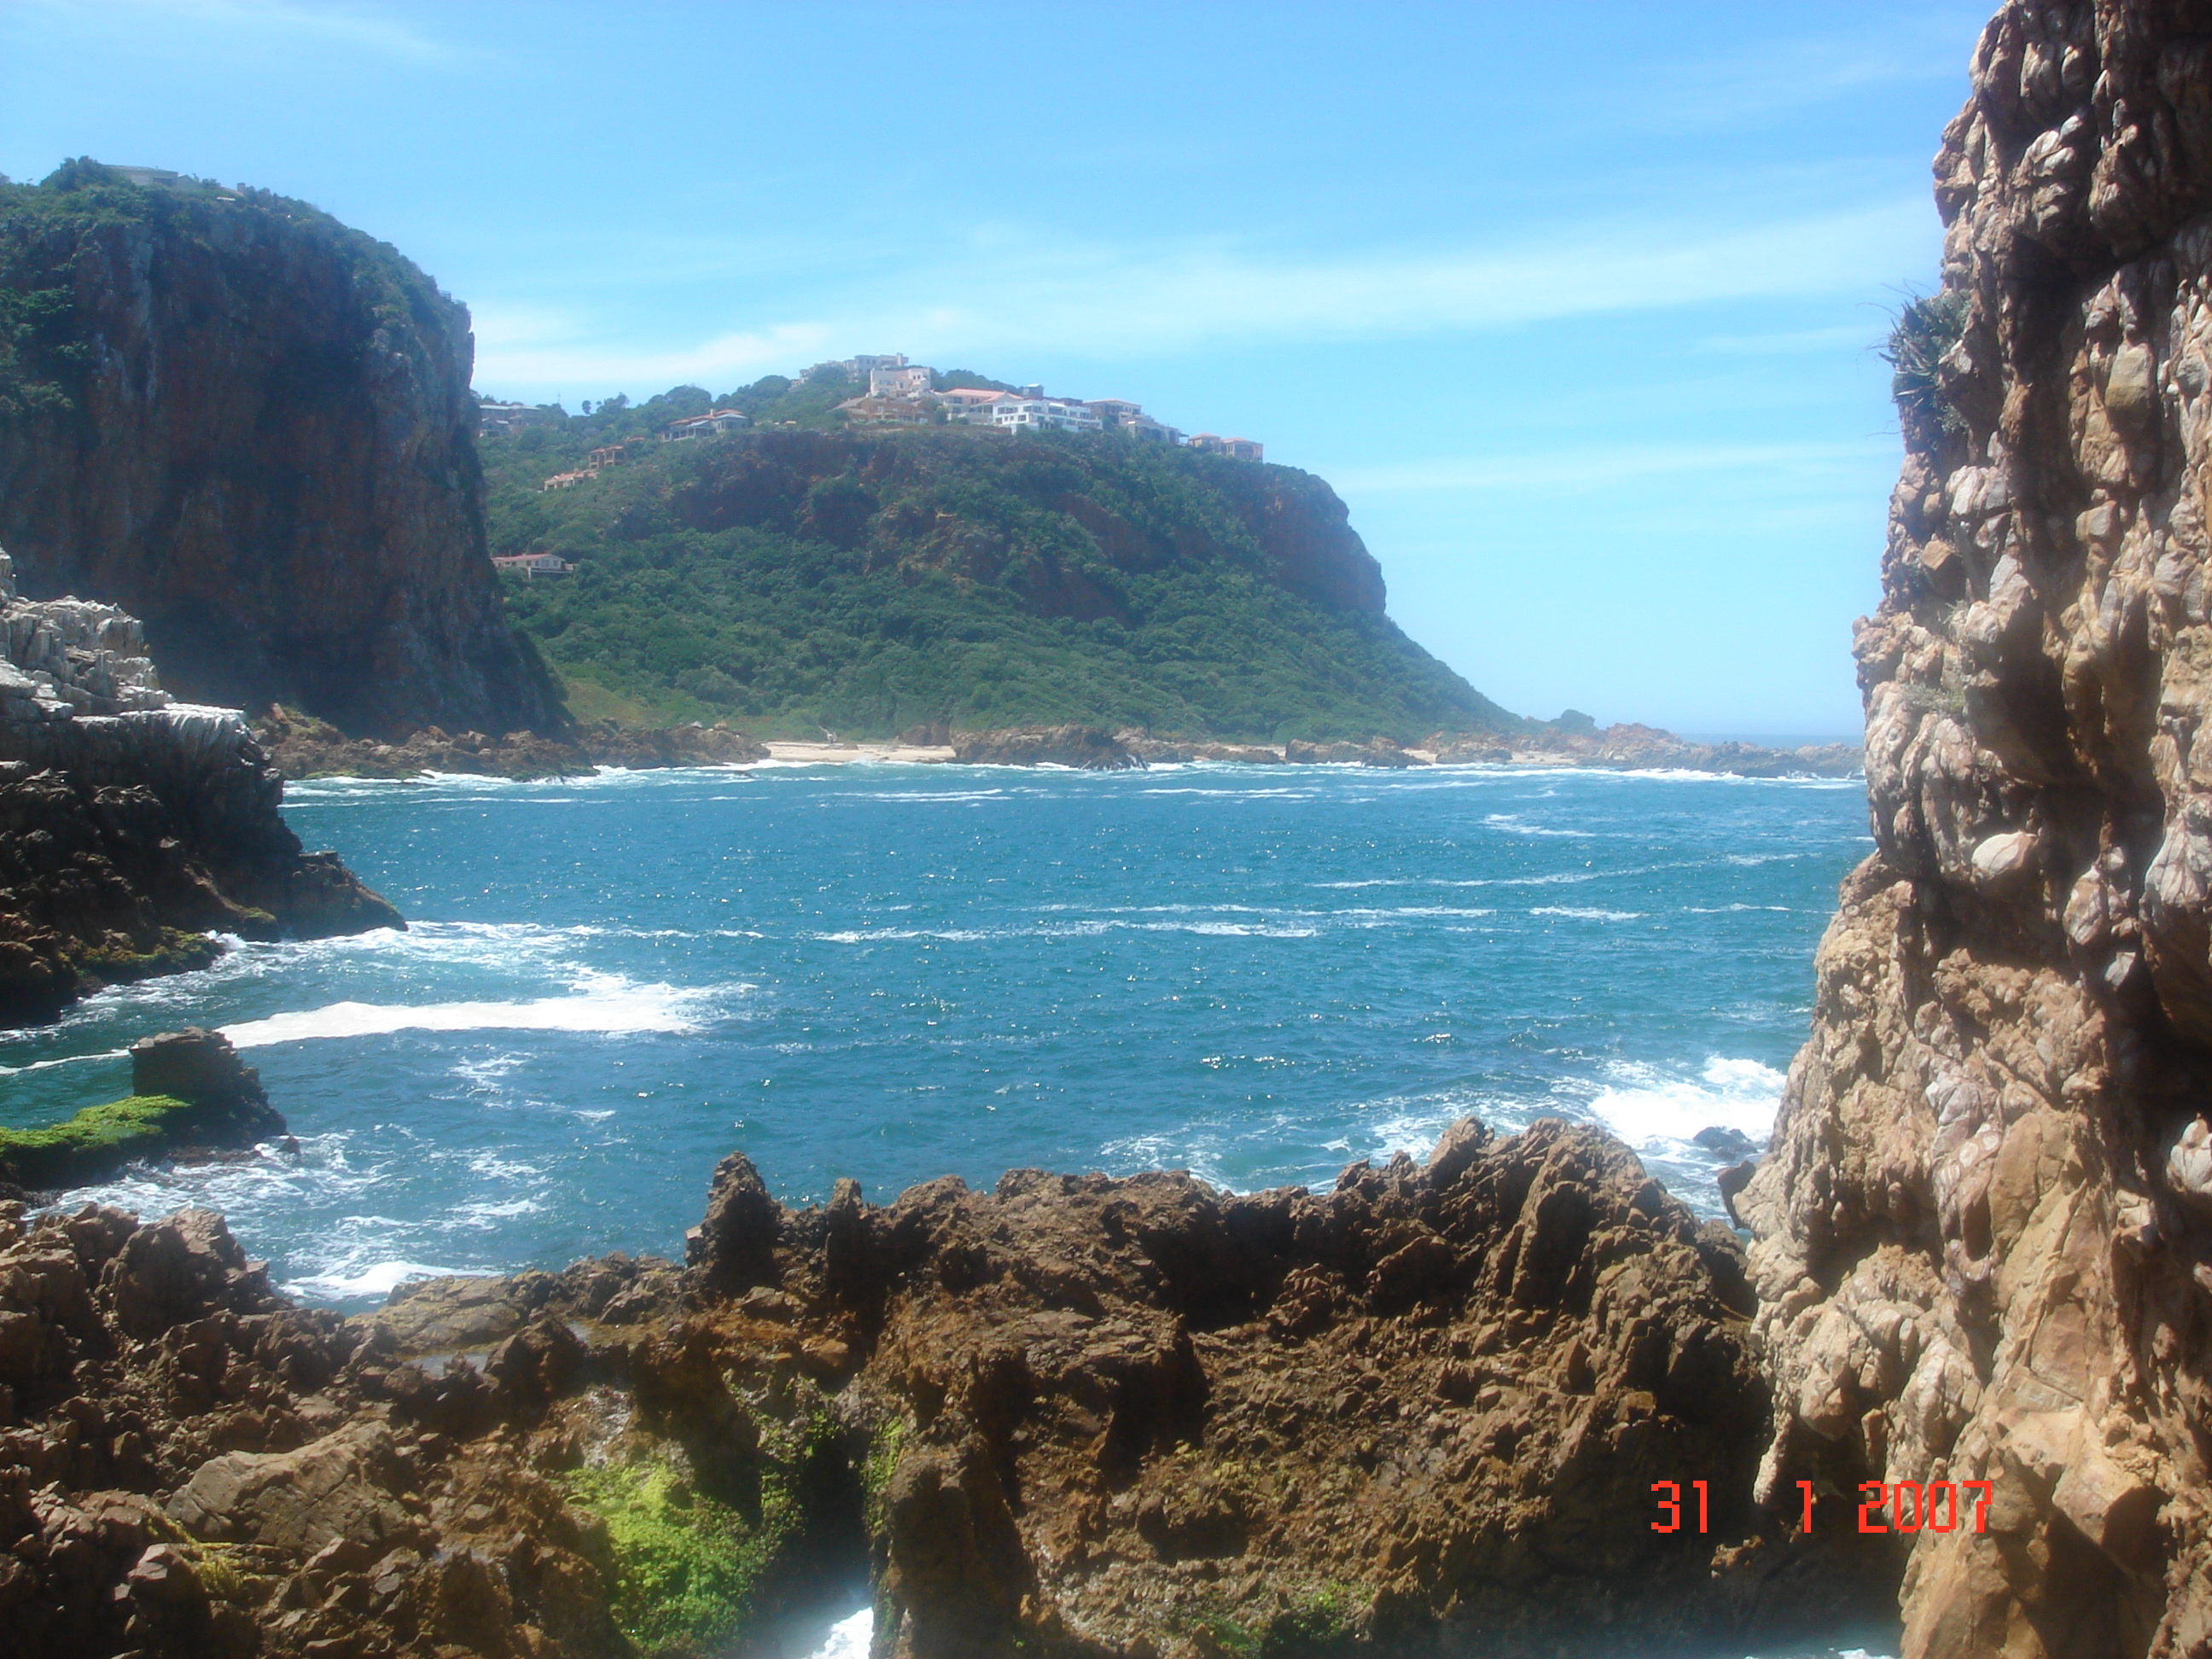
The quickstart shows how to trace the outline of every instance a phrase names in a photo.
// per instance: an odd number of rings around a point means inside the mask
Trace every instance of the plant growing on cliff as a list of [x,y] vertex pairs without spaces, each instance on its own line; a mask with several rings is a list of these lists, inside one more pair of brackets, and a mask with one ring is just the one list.
[[1966,424],[1942,387],[1940,368],[1942,360],[1961,339],[1967,313],[1967,295],[1948,289],[1934,295],[1909,297],[1895,316],[1881,356],[1893,367],[1892,395],[1905,422],[1931,423],[1946,434],[1965,432]]

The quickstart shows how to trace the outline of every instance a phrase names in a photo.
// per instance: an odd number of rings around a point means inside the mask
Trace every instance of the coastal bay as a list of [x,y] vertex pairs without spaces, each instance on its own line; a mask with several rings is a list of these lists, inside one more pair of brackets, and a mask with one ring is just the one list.
[[290,786],[287,812],[406,911],[410,929],[325,942],[240,943],[211,969],[101,994],[57,1025],[12,1034],[0,1048],[0,1121],[25,1121],[122,1094],[130,1040],[187,1023],[228,1030],[288,1115],[302,1155],[135,1176],[90,1194],[153,1215],[188,1202],[219,1208],[284,1286],[310,1300],[362,1306],[410,1272],[502,1272],[617,1249],[674,1251],[717,1158],[742,1146],[787,1203],[819,1200],[845,1175],[878,1197],[951,1171],[986,1186],[1010,1166],[1114,1171],[1179,1166],[1237,1191],[1292,1182],[1326,1187],[1349,1161],[1425,1147],[1463,1113],[1507,1130],[1547,1111],[1613,1127],[1687,1200],[1714,1214],[1720,1155],[1690,1139],[1716,1126],[1762,1144],[1804,1016],[1803,962],[1865,832],[1856,782],[1500,769],[1197,765],[1103,775],[971,767],[786,764],[523,783],[452,778],[416,785],[338,780]]

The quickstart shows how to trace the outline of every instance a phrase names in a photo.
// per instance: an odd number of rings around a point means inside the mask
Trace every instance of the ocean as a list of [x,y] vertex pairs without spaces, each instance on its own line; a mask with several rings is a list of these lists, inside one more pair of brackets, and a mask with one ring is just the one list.
[[101,994],[52,1025],[0,1039],[0,1123],[36,1123],[129,1092],[128,1042],[187,1024],[223,1028],[248,1054],[301,1144],[298,1156],[125,1176],[84,1195],[155,1214],[189,1203],[217,1207],[290,1293],[346,1309],[368,1305],[410,1275],[547,1267],[612,1249],[678,1255],[718,1158],[741,1147],[786,1203],[806,1204],[851,1176],[877,1200],[946,1172],[986,1185],[1010,1166],[1115,1172],[1178,1166],[1233,1189],[1329,1183],[1350,1161],[1425,1150],[1463,1114],[1508,1132],[1546,1113],[1607,1125],[1688,1202],[1717,1212],[1716,1171],[1739,1155],[1692,1139],[1714,1127],[1763,1144],[1812,998],[1812,954],[1842,875],[1869,847],[1860,783],[1568,771],[1182,766],[1111,775],[936,765],[765,766],[516,783],[470,778],[294,784],[285,811],[310,847],[333,848],[410,916],[412,929],[315,943],[238,944],[210,969]]

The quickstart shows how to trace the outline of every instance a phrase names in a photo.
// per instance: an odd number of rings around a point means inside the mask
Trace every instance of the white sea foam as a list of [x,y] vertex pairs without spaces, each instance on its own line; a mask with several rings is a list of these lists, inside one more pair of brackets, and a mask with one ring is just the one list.
[[346,1301],[386,1297],[401,1284],[415,1280],[461,1275],[470,1269],[398,1260],[380,1260],[368,1263],[352,1273],[337,1270],[301,1276],[285,1282],[281,1288],[290,1293],[319,1301]]
[[832,1626],[823,1642],[807,1659],[866,1659],[871,1650],[873,1625],[872,1607],[863,1607]]
[[128,1049],[98,1051],[29,1061],[17,1066],[0,1066],[0,1076],[13,1075],[76,1064],[89,1060],[108,1060],[127,1057]]
[[516,1001],[458,1001],[423,1005],[380,1005],[347,1000],[221,1028],[234,1046],[242,1048],[315,1039],[362,1037],[413,1030],[449,1032],[483,1030],[549,1030],[616,1035],[692,1032],[702,1028],[697,1006],[702,994],[665,985],[635,986],[611,980],[580,994]]
[[1646,1152],[1680,1151],[1703,1127],[1719,1127],[1735,1129],[1763,1146],[1771,1134],[1784,1079],[1784,1074],[1756,1060],[1717,1057],[1709,1058],[1697,1079],[1666,1074],[1650,1066],[1624,1063],[1610,1067],[1610,1082],[1589,1103],[1589,1109],[1630,1146]]
[[1644,913],[1586,907],[1540,907],[1531,909],[1531,915],[1557,916],[1581,920],[1611,921],[1623,921],[1640,919]]

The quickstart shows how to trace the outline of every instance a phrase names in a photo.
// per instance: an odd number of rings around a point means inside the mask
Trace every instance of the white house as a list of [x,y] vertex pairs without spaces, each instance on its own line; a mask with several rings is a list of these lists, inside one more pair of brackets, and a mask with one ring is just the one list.
[[537,552],[494,556],[492,562],[496,568],[516,571],[532,580],[538,574],[560,575],[568,574],[574,568],[570,562],[550,552]]
[[869,389],[867,396],[872,398],[923,398],[930,395],[933,370],[927,366],[905,364],[902,360],[897,366],[881,366],[872,368],[868,374]]
[[680,418],[659,428],[658,437],[664,442],[714,436],[722,433],[741,430],[750,424],[750,418],[741,411],[732,409],[720,409],[702,415]]
[[1099,416],[1085,403],[1073,399],[1007,396],[990,406],[992,424],[1002,429],[1051,429],[1097,432],[1103,428]]

